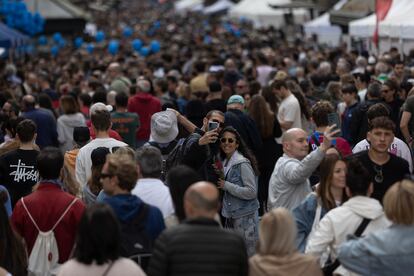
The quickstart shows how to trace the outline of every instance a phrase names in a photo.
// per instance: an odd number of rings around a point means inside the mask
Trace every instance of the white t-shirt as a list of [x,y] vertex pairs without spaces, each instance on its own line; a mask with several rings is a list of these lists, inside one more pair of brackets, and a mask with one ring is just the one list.
[[[409,147],[400,139],[396,137],[394,137],[394,139],[391,145],[390,144],[389,152],[395,155],[404,159],[409,163],[409,168],[411,173],[413,170],[413,165],[411,153]],[[353,149],[352,148],[353,153],[356,153],[367,150],[371,147],[370,146],[369,142],[365,139],[355,145]]]
[[[291,128],[302,128],[302,124],[301,111],[299,103],[296,97],[292,94],[287,97],[283,99],[279,106],[277,118],[278,118],[279,122],[283,121],[284,122],[293,122]],[[277,141],[280,143],[279,138]],[[283,130],[283,132],[285,131],[287,130]]]
[[131,192],[132,194],[137,196],[143,201],[148,204],[152,205],[160,209],[163,215],[164,219],[175,213],[174,209],[171,196],[169,189],[161,180],[153,178],[143,178],[138,180],[134,188]]
[[112,147],[124,147],[129,145],[121,141],[111,138],[96,138],[90,142],[80,149],[78,154],[76,158],[76,162],[75,169],[76,179],[79,183],[83,189],[87,183],[88,180],[91,176],[91,167],[92,165],[91,154],[93,150],[99,147],[104,147],[108,148],[112,152]]

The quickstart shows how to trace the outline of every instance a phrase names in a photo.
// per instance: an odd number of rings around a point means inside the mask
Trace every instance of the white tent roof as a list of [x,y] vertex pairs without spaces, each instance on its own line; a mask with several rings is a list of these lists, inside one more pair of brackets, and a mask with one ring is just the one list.
[[[252,20],[256,26],[260,27],[263,26],[271,26],[280,27],[285,25],[284,14],[289,13],[289,9],[274,9],[269,6],[269,4],[280,5],[288,4],[292,1],[288,0],[243,0],[230,9],[229,15],[232,17],[243,17]],[[309,18],[308,11],[304,9],[293,9],[293,13],[294,17],[296,23],[302,23]]]
[[[336,25],[332,25],[330,21],[330,14],[331,13],[327,12],[322,15],[316,18],[315,19],[304,24],[304,30],[307,37],[309,37],[315,34],[318,36],[318,41],[321,43],[325,43],[329,45],[336,46],[339,44],[341,38],[342,32],[341,28]],[[332,10],[338,10],[349,0],[342,0],[335,4]]]
[[[387,15],[384,20],[380,23],[379,28],[379,35],[382,36],[400,37],[400,29],[399,27],[403,25],[403,21],[406,22],[412,21],[412,26],[414,29],[414,19],[412,19],[412,11],[414,7],[414,1],[410,0],[394,0]],[[374,33],[376,24],[376,17],[375,13],[364,18],[350,22],[349,27],[349,32],[351,36],[362,37],[372,37]],[[405,23],[405,26],[409,26],[409,23]]]
[[414,9],[414,1],[406,0],[396,0],[402,3],[395,7],[396,11],[391,16],[387,16],[385,20],[381,22],[379,29],[380,36],[387,36],[394,37],[409,38],[414,39],[414,19],[412,13]]
[[232,2],[228,0],[220,0],[218,1],[212,5],[205,8],[203,12],[206,14],[210,14],[226,10],[233,7],[235,4]]
[[203,4],[203,0],[181,0],[175,3],[175,10],[178,11],[192,10],[194,8]]

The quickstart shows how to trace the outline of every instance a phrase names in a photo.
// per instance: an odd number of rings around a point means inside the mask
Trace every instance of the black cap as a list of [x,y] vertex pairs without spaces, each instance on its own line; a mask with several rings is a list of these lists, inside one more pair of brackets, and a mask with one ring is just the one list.
[[99,147],[95,149],[94,149],[91,154],[92,165],[95,166],[97,166],[105,164],[106,160],[106,156],[110,153],[109,149],[105,147]]
[[80,144],[88,142],[90,139],[90,132],[88,127],[75,127],[73,131],[73,140],[78,144]]

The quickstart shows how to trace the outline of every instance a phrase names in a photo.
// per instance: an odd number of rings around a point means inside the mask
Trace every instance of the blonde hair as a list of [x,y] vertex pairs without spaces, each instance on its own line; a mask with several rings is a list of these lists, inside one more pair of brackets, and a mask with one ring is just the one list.
[[403,180],[394,184],[386,193],[383,200],[384,206],[384,211],[389,220],[397,224],[410,225],[414,225],[414,182],[410,180]]
[[297,230],[296,229],[296,225],[290,211],[284,208],[276,208],[269,212],[264,215],[260,223],[259,232],[259,241],[258,254],[263,255],[286,255],[294,253],[296,251],[295,242]]
[[132,160],[135,160],[135,150],[128,146],[124,146],[124,147],[117,148],[114,154],[119,155],[125,155],[131,157]]

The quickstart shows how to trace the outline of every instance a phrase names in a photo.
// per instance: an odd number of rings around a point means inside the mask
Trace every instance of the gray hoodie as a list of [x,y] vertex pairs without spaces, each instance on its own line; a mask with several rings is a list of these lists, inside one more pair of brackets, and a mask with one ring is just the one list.
[[65,152],[72,149],[74,144],[73,143],[73,131],[75,127],[84,126],[86,126],[84,115],[82,113],[78,112],[79,113],[71,114],[66,114],[62,115],[58,118],[57,123],[58,140],[60,144],[60,149],[64,152]]

